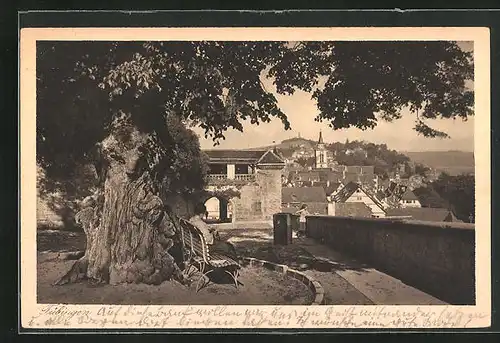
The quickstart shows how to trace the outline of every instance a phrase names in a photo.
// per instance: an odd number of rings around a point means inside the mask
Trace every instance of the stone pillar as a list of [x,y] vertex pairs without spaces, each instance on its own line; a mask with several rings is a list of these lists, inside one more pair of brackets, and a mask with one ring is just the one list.
[[272,220],[274,214],[282,211],[282,198],[281,171],[285,165],[278,164],[280,165],[259,165],[257,171],[256,180],[259,185],[261,202],[262,206],[261,208],[263,220]]
[[230,179],[235,179],[235,165],[233,164],[228,164],[227,167],[227,178]]
[[222,221],[226,221],[228,218],[227,208],[228,206],[228,201],[225,199],[219,199],[219,210],[220,220]]
[[328,203],[328,215],[333,216],[335,216],[335,212],[336,208],[335,208],[336,203],[335,202],[332,202]]

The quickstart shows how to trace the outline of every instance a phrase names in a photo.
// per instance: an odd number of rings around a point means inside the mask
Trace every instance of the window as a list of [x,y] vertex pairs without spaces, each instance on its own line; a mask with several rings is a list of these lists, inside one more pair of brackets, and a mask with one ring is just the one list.
[[235,174],[251,174],[251,168],[249,165],[245,164],[236,164],[235,167]]
[[262,210],[262,206],[260,201],[259,201],[252,203],[252,211],[255,212],[261,212]]
[[363,197],[359,196],[358,195],[357,200],[362,200],[362,198]]

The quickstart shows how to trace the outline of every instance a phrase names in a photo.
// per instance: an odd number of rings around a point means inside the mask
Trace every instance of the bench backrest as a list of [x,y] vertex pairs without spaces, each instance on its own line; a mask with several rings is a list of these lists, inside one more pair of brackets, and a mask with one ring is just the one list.
[[189,251],[194,255],[203,258],[204,262],[208,262],[210,260],[208,246],[201,231],[195,226],[188,221],[181,218],[179,221],[179,226],[180,230],[181,240],[183,247]]

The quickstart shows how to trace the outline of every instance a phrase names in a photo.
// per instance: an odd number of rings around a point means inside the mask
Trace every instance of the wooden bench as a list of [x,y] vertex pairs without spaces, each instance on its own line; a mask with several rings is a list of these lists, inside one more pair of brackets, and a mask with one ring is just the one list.
[[[231,258],[217,253],[210,253],[210,245],[206,244],[205,238],[200,230],[195,226],[189,222],[180,218],[178,222],[182,246],[185,269],[189,277],[189,272],[192,266],[197,265],[198,269],[202,275],[198,279],[196,291],[198,292],[200,289],[209,284],[210,280],[207,275],[217,270],[222,270],[232,278],[236,287],[238,287],[238,282],[239,270],[241,267],[239,263]],[[203,283],[200,281],[206,281]]]

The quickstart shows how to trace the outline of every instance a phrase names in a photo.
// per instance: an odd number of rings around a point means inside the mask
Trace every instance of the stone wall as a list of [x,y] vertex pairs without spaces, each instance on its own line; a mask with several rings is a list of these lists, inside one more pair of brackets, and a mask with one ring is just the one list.
[[337,251],[347,254],[401,280],[405,283],[452,304],[468,305],[475,304],[475,232],[473,224],[455,223],[442,223],[379,219],[352,218],[327,216],[309,216],[307,220],[307,235],[330,246]]
[[281,170],[269,169],[267,170],[257,170],[255,182],[245,185],[240,188],[240,196],[232,199],[235,207],[233,215],[235,221],[255,221],[272,220],[273,214],[281,211]]
[[261,189],[257,183],[253,183],[251,184],[242,186],[240,190],[240,196],[232,199],[234,205],[234,209],[233,213],[234,221],[247,221],[262,220],[263,216],[262,212],[262,208]]
[[260,194],[262,206],[262,219],[267,220],[272,220],[274,212],[275,213],[281,212],[282,195],[281,174],[281,170],[269,169],[265,170],[257,170],[256,180],[259,184],[260,190]]

